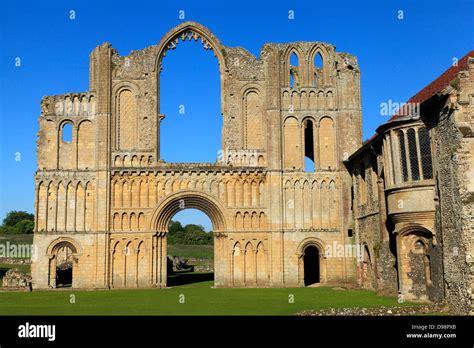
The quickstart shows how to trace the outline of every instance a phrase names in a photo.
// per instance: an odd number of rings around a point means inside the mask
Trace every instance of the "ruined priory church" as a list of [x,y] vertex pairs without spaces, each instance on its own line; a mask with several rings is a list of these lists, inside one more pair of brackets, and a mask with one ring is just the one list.
[[[42,98],[37,147],[34,244],[37,248],[32,267],[33,289],[52,289],[58,287],[58,277],[68,263],[72,288],[94,289],[167,287],[167,236],[170,219],[182,209],[195,208],[205,213],[213,223],[215,287],[296,287],[312,285],[344,285],[367,288],[408,301],[445,301],[453,313],[466,314],[473,311],[474,259],[474,51],[470,52],[407,102],[416,106],[416,112],[400,112],[378,127],[371,139],[362,143],[360,72],[355,56],[337,51],[334,45],[320,42],[296,42],[264,45],[258,58],[242,48],[225,47],[206,27],[194,22],[184,22],[166,33],[158,44],[121,56],[108,42],[95,48],[90,55],[89,91],[51,96]],[[222,125],[222,156],[214,163],[168,163],[160,155],[160,124],[167,121],[160,111],[160,74],[164,55],[191,40],[200,42],[205,50],[212,50],[219,64]],[[64,139],[63,132],[72,128],[72,139]],[[315,164],[309,171],[305,159]]]

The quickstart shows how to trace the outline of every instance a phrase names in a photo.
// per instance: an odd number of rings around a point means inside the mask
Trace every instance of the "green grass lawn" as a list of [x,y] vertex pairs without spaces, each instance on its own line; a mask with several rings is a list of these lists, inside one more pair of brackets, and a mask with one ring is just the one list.
[[[291,315],[303,310],[342,307],[400,306],[395,297],[379,296],[373,292],[364,290],[334,290],[328,287],[312,288],[235,289],[213,288],[213,281],[201,281],[190,284],[164,289],[116,290],[76,291],[71,289],[60,291],[0,292],[0,315]],[[70,294],[75,294],[75,304],[70,304]],[[180,295],[184,295],[185,303],[179,303]],[[294,303],[289,303],[290,295],[294,296]]]
[[185,258],[207,259],[212,260],[214,255],[214,245],[183,245],[175,244],[177,245],[168,244],[168,255],[177,256]]

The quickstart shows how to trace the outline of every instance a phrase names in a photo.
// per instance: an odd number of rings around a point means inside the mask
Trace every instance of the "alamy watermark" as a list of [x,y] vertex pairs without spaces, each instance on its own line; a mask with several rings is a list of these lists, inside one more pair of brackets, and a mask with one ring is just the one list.
[[56,326],[53,324],[48,325],[48,324],[41,325],[35,324],[31,324],[27,321],[24,325],[19,325],[18,330],[18,338],[45,338],[49,341],[55,341],[56,333]]
[[335,241],[333,243],[325,246],[324,250],[324,254],[326,258],[341,257],[350,257],[355,258],[359,261],[364,261],[364,246],[359,244],[342,244]]
[[411,102],[405,103],[396,102],[390,99],[386,102],[380,103],[380,116],[390,116],[394,115],[403,116],[415,116],[420,117],[420,103],[415,103]]
[[11,243],[8,241],[5,243],[0,243],[0,258],[22,258],[35,260],[37,253],[36,254],[37,247],[32,244],[21,244]]

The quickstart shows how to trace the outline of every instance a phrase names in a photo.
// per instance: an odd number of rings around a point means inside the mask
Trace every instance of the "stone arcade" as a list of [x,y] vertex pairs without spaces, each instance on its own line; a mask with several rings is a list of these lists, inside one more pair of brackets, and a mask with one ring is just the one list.
[[[357,284],[396,294],[398,287],[397,272],[408,272],[406,254],[396,253],[401,244],[389,245],[390,235],[409,235],[410,228],[380,231],[362,223],[364,217],[380,208],[379,216],[387,213],[381,205],[374,204],[362,212],[355,208],[361,184],[357,177],[361,167],[354,158],[364,155],[362,144],[359,70],[355,56],[335,51],[335,46],[319,42],[300,42],[264,45],[258,59],[244,49],[226,47],[206,28],[194,22],[187,22],[179,25],[166,34],[157,45],[122,56],[108,44],[99,45],[90,55],[90,90],[83,93],[71,93],[43,98],[38,139],[38,170],[36,174],[36,224],[34,242],[38,248],[38,257],[32,268],[34,289],[55,288],[60,265],[69,264],[72,268],[72,287],[77,288],[134,288],[166,286],[167,230],[173,214],[185,208],[199,209],[208,215],[213,224],[215,252],[215,285],[219,287],[287,287],[314,284]],[[214,52],[220,68],[223,158],[215,163],[166,163],[160,156],[160,122],[164,122],[159,103],[161,62],[168,50],[178,48],[188,40],[195,40]],[[326,246],[340,245],[344,247],[365,242],[370,257],[361,261],[353,255],[327,255]],[[376,192],[383,196],[383,166],[388,157],[377,157],[378,171],[364,174],[374,177],[368,194],[361,193],[365,203]],[[424,224],[420,248],[426,248],[436,232],[433,215],[422,215]],[[402,291],[409,298],[428,299],[426,291],[409,292],[402,281]],[[379,255],[373,251],[376,246],[363,239],[364,234],[376,234]],[[66,127],[73,127],[72,141],[63,141],[62,134]],[[314,161],[315,171],[305,170],[305,157]],[[386,273],[374,272],[377,267],[385,267]],[[290,64],[290,56],[296,57],[297,63]],[[432,135],[424,131],[424,142]],[[399,243],[419,243],[408,239]],[[323,65],[315,65],[315,59],[321,60]],[[436,201],[427,193],[433,205]],[[401,281],[407,276],[399,274]]]

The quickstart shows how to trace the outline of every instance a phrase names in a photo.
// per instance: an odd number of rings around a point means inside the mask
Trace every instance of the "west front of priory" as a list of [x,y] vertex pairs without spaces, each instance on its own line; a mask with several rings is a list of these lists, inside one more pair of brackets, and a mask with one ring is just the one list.
[[[297,42],[264,45],[258,58],[242,48],[225,47],[205,26],[187,21],[170,30],[157,44],[122,57],[108,42],[95,48],[90,55],[90,85],[88,91],[43,97],[37,145],[35,246],[38,252],[32,266],[33,289],[56,289],[58,275],[70,277],[73,288],[95,289],[167,287],[167,232],[172,217],[182,209],[195,208],[205,213],[213,224],[215,287],[295,287],[313,285],[348,285],[370,289],[411,301],[446,301],[453,313],[473,313],[474,263],[474,50],[407,102],[417,106],[415,113],[403,109],[377,129],[375,136],[362,143],[360,70],[355,56],[337,51],[334,45],[320,42]],[[222,156],[214,163],[168,163],[160,155],[160,124],[167,120],[160,110],[160,74],[164,55],[189,41],[199,41],[205,50],[212,50],[219,65],[222,127]],[[72,139],[66,142],[62,136],[66,127],[72,128]],[[305,158],[314,162],[314,170],[305,169]]]

